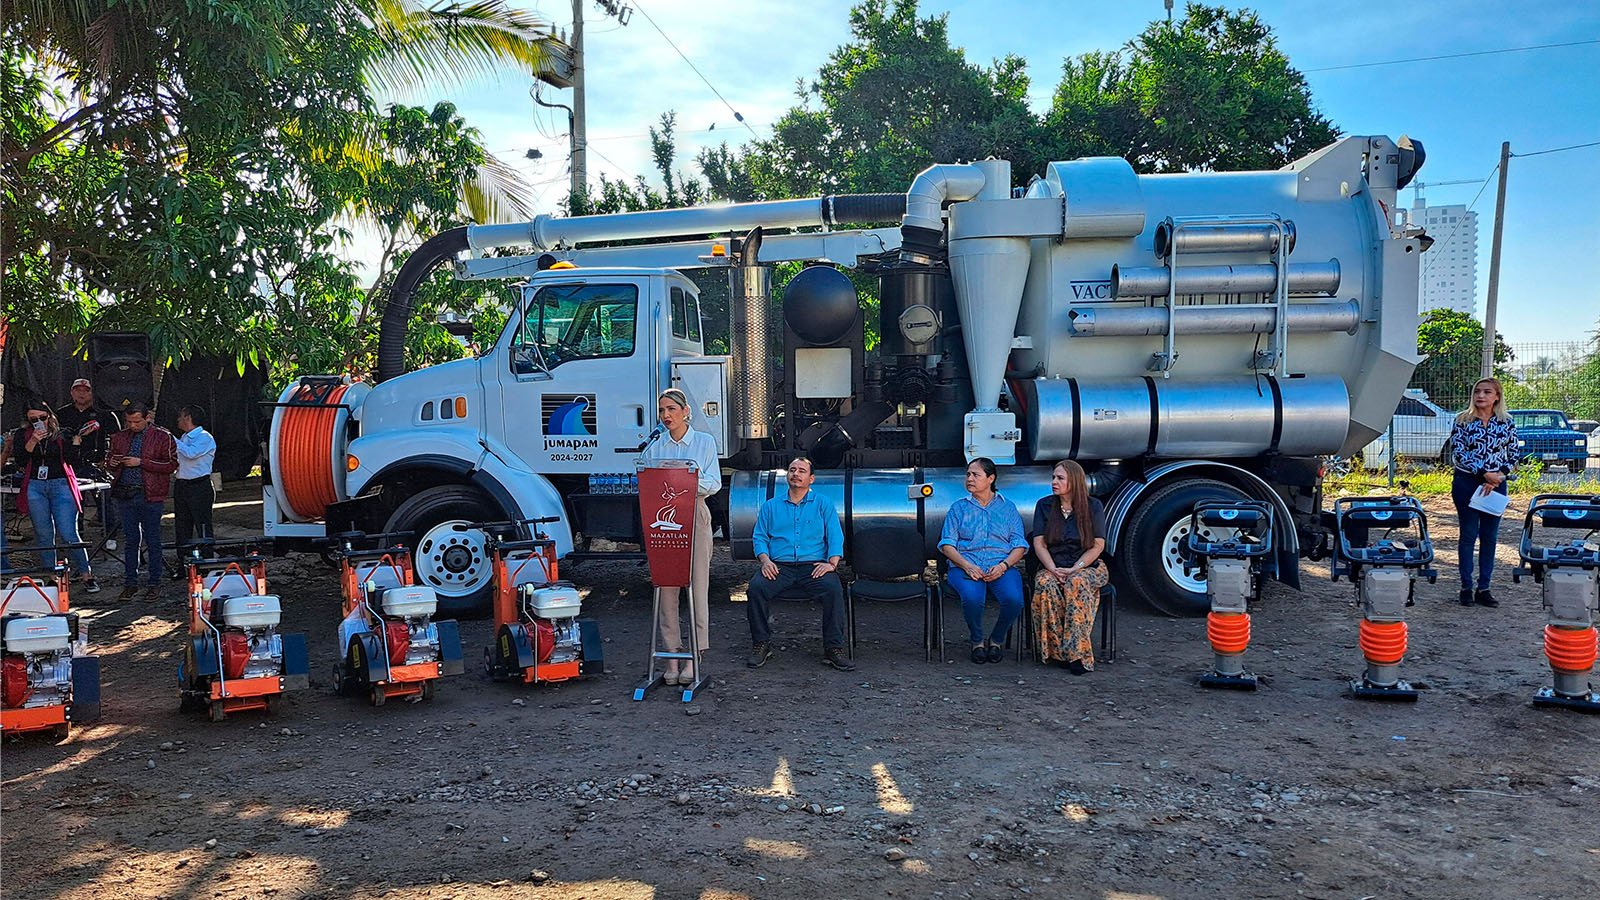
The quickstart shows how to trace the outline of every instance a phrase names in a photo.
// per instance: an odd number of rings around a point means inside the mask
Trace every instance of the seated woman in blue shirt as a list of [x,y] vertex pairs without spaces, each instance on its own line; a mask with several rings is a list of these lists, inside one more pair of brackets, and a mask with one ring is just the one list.
[[[947,513],[939,544],[940,551],[951,561],[948,582],[960,597],[972,644],[971,658],[974,663],[999,662],[1002,657],[1001,647],[1024,605],[1022,576],[1014,567],[1028,550],[1018,508],[996,491],[996,466],[989,458],[979,457],[968,465],[964,483],[970,495],[954,502]],[[982,622],[987,597],[993,596],[1001,610],[986,642]]]

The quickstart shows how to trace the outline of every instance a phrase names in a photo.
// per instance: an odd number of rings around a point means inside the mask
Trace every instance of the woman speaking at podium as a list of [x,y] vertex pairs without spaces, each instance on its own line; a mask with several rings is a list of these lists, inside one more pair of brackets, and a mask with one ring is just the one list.
[[[672,388],[661,392],[658,397],[658,420],[666,433],[649,444],[643,454],[644,463],[668,460],[688,460],[698,467],[698,486],[694,512],[693,549],[691,577],[693,611],[699,648],[702,653],[709,647],[709,573],[712,550],[711,518],[706,499],[723,487],[715,439],[710,434],[692,429],[690,404],[683,390]],[[681,588],[664,587],[660,589],[660,628],[661,650],[680,653],[683,645],[679,618]],[[685,662],[680,669],[677,659],[665,661],[664,681],[668,684],[693,685],[697,661]]]

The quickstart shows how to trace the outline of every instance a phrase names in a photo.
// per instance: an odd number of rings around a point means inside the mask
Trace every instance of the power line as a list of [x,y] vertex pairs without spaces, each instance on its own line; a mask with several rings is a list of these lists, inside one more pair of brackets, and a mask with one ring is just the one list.
[[715,86],[665,33],[643,7],[635,0],[634,7],[652,26],[669,46],[673,49],[729,110],[737,121],[744,125],[754,138],[759,140],[759,136],[744,118],[726,99]]
[[1579,149],[1600,146],[1600,140],[1591,142],[1554,148],[1538,151],[1523,153],[1513,153],[1512,157],[1527,157],[1543,155]]
[[586,148],[614,167],[622,175],[625,180],[637,180],[628,171],[596,149],[590,147]]
[[1418,62],[1442,60],[1560,48],[1600,44],[1600,39],[1588,40],[1467,52],[1401,59],[1330,66],[1307,69],[1302,71],[1309,73],[1364,68]]
[[[651,136],[649,132],[621,134],[594,136],[588,138],[589,142],[602,141],[615,141],[619,140],[645,138]],[[674,135],[678,137],[695,135],[714,134],[718,130],[714,127],[695,130],[675,130]],[[723,133],[727,133],[725,128]]]

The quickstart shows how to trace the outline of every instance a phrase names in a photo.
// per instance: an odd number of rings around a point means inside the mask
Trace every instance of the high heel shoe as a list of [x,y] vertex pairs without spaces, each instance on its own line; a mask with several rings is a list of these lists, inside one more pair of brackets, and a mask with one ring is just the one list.
[[675,685],[679,683],[680,673],[679,667],[676,661],[672,661],[664,665],[662,677],[664,684],[669,685]]

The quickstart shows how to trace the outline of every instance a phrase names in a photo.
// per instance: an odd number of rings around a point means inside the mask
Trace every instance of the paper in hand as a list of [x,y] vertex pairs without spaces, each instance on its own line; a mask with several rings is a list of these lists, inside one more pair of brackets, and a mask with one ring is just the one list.
[[1487,494],[1475,491],[1468,507],[1493,516],[1498,517],[1503,515],[1509,503],[1509,497],[1496,491],[1492,491]]

